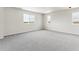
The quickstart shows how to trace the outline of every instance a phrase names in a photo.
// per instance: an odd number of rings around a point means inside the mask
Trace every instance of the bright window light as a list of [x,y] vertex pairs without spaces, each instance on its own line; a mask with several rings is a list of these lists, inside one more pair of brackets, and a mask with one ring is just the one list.
[[79,24],[79,12],[74,12],[76,13],[72,13],[72,23],[75,24]]
[[33,15],[24,14],[24,23],[34,23],[35,21],[35,16]]
[[51,23],[51,16],[48,15],[47,18],[47,23]]

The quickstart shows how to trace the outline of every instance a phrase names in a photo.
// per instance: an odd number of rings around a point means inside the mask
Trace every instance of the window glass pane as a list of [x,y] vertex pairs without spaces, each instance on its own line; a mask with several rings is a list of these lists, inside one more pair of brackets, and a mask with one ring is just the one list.
[[31,23],[35,21],[35,16],[26,14],[24,14],[24,22],[26,22],[29,23],[27,22]]
[[35,21],[35,16],[30,16],[30,21],[33,22]]
[[76,12],[72,14],[72,18],[75,19],[79,19],[79,12]]
[[47,16],[47,22],[50,23],[51,21],[51,16]]
[[79,24],[79,12],[76,12],[72,13],[72,23],[75,24]]
[[25,14],[24,15],[24,22],[29,22],[29,15]]

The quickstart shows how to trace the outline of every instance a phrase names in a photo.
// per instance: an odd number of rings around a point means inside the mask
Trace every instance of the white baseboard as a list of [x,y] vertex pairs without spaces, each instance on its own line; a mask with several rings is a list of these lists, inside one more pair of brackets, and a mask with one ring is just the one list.
[[5,35],[4,36],[4,37],[7,36],[19,34],[30,32],[38,31],[42,29],[33,29],[35,30],[30,30],[22,32],[13,33]]
[[1,36],[0,35],[0,39],[3,39],[5,37]]
[[59,31],[52,30],[50,29],[46,29],[46,30],[59,33],[67,34],[72,35],[79,36],[79,34],[68,33]]

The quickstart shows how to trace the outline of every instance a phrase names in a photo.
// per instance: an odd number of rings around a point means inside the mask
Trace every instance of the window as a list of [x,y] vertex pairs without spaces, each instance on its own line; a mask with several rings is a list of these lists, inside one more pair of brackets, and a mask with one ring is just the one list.
[[47,23],[51,23],[51,16],[47,16]]
[[74,12],[76,13],[72,13],[72,23],[75,24],[79,24],[79,12]]
[[35,20],[35,16],[33,15],[24,14],[24,23],[33,23]]

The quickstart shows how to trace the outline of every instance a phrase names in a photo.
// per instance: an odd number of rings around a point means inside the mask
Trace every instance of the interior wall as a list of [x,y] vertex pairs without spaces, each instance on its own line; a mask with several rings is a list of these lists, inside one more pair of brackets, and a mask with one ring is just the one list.
[[4,35],[3,36],[4,26],[4,12],[3,8],[0,8],[0,39],[2,39]]
[[[5,36],[8,35],[19,33],[31,31],[36,30],[40,30],[42,27],[42,14],[31,12],[27,11],[17,8],[5,8],[5,27],[4,34]],[[36,20],[34,23],[27,24],[29,23],[24,23],[23,20],[23,14],[29,14],[37,16],[36,17],[35,21]]]
[[[72,31],[74,34],[78,34],[79,36],[79,24],[72,24],[73,28],[72,26]],[[72,13],[78,12],[79,14],[79,8],[74,8],[72,11]]]
[[[71,10],[72,9],[68,10],[63,10],[54,12],[47,14],[43,15],[45,14],[41,14],[27,11],[15,8],[3,8],[5,9],[1,8],[0,9],[0,37],[3,37],[3,32],[4,34],[4,36],[14,34],[25,32],[36,30],[45,29],[46,27],[46,29],[60,32],[69,33],[75,34],[79,34],[79,26],[77,25],[72,25],[72,12],[76,12],[77,11],[78,13],[79,9],[79,8]],[[36,16],[36,20],[35,23],[28,24],[23,22],[23,14],[26,14],[24,13],[34,15]],[[51,17],[51,23],[48,24],[47,21],[47,16],[50,15]],[[5,17],[5,21],[3,20]]]
[[[72,30],[72,10],[70,9],[68,10],[63,10],[50,13],[45,15],[45,23],[46,25],[45,24],[46,29],[60,32],[69,33],[73,33]],[[47,22],[47,18],[46,18],[49,14],[51,17],[51,23],[48,24]]]
[[[55,12],[54,12],[47,14],[44,16],[45,24],[45,28],[49,30],[60,32],[69,33],[79,35],[79,24],[73,24],[72,21],[72,13],[79,12],[79,8],[74,8],[72,9],[67,10],[63,10]],[[46,18],[49,14],[51,17],[51,23],[47,24],[47,18]]]
[[45,14],[43,14],[42,17],[42,30],[46,30],[45,25],[45,16],[44,18]]

